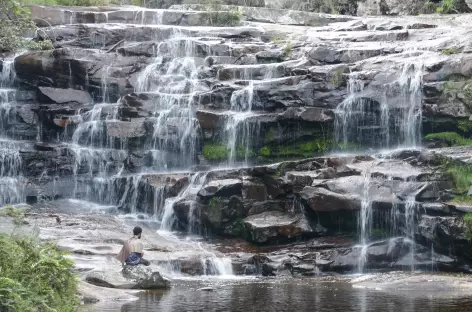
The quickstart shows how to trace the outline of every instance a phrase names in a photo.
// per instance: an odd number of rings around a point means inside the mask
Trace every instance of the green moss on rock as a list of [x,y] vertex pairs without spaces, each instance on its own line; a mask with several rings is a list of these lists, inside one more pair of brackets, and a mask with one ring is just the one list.
[[472,139],[469,139],[465,138],[459,134],[454,132],[442,132],[440,133],[432,133],[425,136],[426,141],[427,140],[437,140],[447,144],[447,145],[452,146],[461,146],[472,145]]
[[227,147],[221,144],[205,144],[202,150],[202,153],[205,158],[209,160],[222,160],[227,158],[229,154]]

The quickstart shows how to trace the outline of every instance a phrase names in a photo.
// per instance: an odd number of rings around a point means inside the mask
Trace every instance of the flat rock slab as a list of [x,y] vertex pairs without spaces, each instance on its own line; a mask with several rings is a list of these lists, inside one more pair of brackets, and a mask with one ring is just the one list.
[[151,270],[153,269],[139,265],[138,266],[132,267],[126,266],[121,272],[116,270],[100,271],[93,271],[88,274],[86,278],[86,281],[94,285],[103,287],[125,289],[153,289],[168,288],[170,284],[169,280],[161,276],[159,272]]
[[411,274],[399,272],[393,272],[385,274],[365,275],[351,280],[353,287],[373,289],[391,292],[405,292],[430,295],[434,292],[434,296],[450,296],[452,295],[463,296],[472,292],[472,278],[455,276],[440,275],[417,273]]
[[116,289],[100,287],[81,281],[78,286],[78,292],[85,304],[90,303],[112,301],[128,301],[137,300],[138,298],[136,295],[141,291],[137,290],[128,290]]

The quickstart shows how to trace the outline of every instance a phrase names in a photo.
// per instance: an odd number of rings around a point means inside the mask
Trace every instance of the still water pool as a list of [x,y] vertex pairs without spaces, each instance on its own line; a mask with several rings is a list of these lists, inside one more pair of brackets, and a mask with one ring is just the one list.
[[[446,312],[472,311],[472,295],[466,298],[455,296],[441,296],[441,294],[430,294],[419,291],[399,292],[385,292],[352,287],[349,283],[343,282],[321,281],[314,279],[286,279],[218,280],[174,280],[172,289],[165,291],[147,292],[140,295],[140,300],[126,303],[122,306],[109,303],[105,303],[95,306],[92,311],[150,312],[213,311],[227,311],[242,312],[255,311],[259,312],[272,311],[315,311],[319,312],[376,311],[388,311],[395,312],[404,311],[419,312],[423,311]],[[202,287],[212,287],[212,291],[201,290]]]

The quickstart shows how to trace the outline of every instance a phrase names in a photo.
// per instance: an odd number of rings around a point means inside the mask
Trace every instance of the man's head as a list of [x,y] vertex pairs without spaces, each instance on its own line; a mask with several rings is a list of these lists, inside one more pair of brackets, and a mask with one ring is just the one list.
[[141,238],[142,228],[138,226],[137,226],[133,229],[133,233],[135,237],[136,236],[140,238]]

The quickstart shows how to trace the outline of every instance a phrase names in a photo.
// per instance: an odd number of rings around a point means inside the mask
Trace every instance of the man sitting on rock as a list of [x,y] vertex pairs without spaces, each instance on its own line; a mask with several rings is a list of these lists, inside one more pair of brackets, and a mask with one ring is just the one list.
[[125,242],[120,252],[116,258],[123,264],[134,266],[141,264],[148,266],[151,264],[148,260],[143,259],[143,245],[141,240],[141,236],[142,230],[138,225],[133,230],[134,236]]

